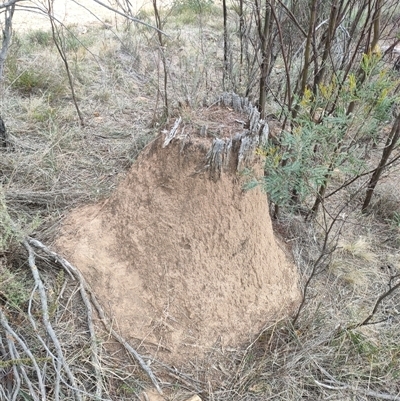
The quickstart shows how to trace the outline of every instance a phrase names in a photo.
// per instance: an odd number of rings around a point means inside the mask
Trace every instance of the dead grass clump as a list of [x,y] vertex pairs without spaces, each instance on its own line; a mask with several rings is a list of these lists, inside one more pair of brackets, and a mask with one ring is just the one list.
[[347,253],[353,257],[359,259],[369,262],[374,262],[376,257],[374,253],[370,251],[370,245],[368,241],[365,237],[360,237],[350,242],[346,242],[345,240],[340,241],[338,245],[340,250]]
[[375,215],[383,220],[383,221],[396,224],[399,222],[397,218],[400,214],[400,196],[395,191],[394,193],[392,188],[387,188],[383,187],[378,189],[374,195],[375,195],[371,205],[371,210]]

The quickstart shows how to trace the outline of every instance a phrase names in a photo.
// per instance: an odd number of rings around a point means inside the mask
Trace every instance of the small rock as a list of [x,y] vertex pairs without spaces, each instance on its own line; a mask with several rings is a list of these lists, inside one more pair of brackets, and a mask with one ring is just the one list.
[[200,397],[197,395],[193,395],[193,396],[186,400],[187,401],[202,401]]
[[165,401],[165,398],[158,393],[157,390],[153,389],[149,389],[142,392],[139,397],[140,401]]

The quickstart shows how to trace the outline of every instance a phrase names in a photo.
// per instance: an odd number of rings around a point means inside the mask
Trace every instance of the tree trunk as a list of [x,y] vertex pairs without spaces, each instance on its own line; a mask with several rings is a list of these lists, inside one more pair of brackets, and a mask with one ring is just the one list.
[[[223,6],[223,25],[224,31],[223,35],[224,39],[224,56],[223,77],[223,89],[226,90],[226,83],[229,71],[228,70],[228,44],[227,23],[227,13],[226,0],[223,0],[222,4]],[[241,58],[242,56],[242,32],[240,32],[241,50]],[[240,17],[242,22],[242,14]],[[242,8],[241,11],[242,13]]]
[[271,51],[271,46],[269,46],[272,32],[271,17],[272,12],[268,9],[274,7],[274,1],[272,0],[269,6],[266,1],[266,6],[264,18],[264,28],[262,31],[260,26],[259,29],[259,33],[261,45],[261,66],[260,68],[261,72],[260,76],[259,95],[259,109],[261,114],[261,118],[265,118],[265,110],[267,83],[268,78],[270,71]]
[[3,78],[4,66],[6,59],[9,47],[11,43],[12,31],[12,20],[15,8],[15,3],[14,3],[6,7],[5,14],[5,20],[3,32],[3,37],[2,46],[0,52],[0,82]]
[[400,138],[400,113],[396,118],[386,142],[385,147],[383,151],[381,159],[371,178],[367,188],[366,195],[362,208],[362,212],[365,213],[367,210],[369,205],[376,186],[386,165],[391,154]]
[[6,148],[7,146],[7,134],[5,126],[3,121],[1,117],[0,118],[0,148]]

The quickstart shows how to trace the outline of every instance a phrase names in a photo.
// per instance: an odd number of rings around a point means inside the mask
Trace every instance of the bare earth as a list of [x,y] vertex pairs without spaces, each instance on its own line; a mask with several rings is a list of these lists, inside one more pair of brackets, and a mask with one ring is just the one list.
[[177,365],[196,358],[202,358],[216,347],[238,346],[251,340],[266,323],[279,320],[292,312],[299,298],[296,269],[287,259],[275,240],[269,215],[266,196],[257,189],[244,192],[237,172],[223,174],[217,182],[210,180],[208,174],[199,170],[211,142],[210,138],[191,137],[184,145],[176,140],[166,148],[161,147],[162,137],[149,145],[141,155],[115,193],[103,203],[80,208],[72,212],[64,223],[61,237],[57,241],[57,248],[81,270],[123,335],[140,346],[140,352],[153,355],[158,359]]
[[[79,25],[83,26],[87,24],[100,23],[111,23],[115,21],[115,14],[106,8],[92,0],[78,0],[77,2],[70,0],[54,0],[54,12],[56,19],[66,25]],[[21,9],[16,9],[13,21],[14,29],[18,31],[25,31],[39,29],[48,30],[50,26],[48,18],[46,14],[47,2],[33,1],[28,1],[21,4],[32,7],[36,7],[35,10],[28,11]],[[132,1],[132,12],[138,11],[141,7],[146,6],[146,0]],[[108,0],[101,0],[102,3],[113,6]]]

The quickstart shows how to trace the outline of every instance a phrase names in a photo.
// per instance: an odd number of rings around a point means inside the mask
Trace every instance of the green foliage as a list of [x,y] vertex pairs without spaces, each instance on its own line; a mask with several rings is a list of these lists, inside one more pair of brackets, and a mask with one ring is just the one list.
[[67,31],[64,38],[63,39],[63,44],[66,51],[69,51],[76,52],[81,48],[86,47],[89,45],[91,41],[83,37],[78,37],[77,34],[72,31]]
[[313,121],[308,113],[299,113],[298,117],[292,120],[294,127],[291,131],[282,131],[277,143],[270,142],[265,151],[266,160],[265,165],[265,189],[273,202],[279,205],[289,205],[294,199],[302,204],[310,195],[314,195],[317,190],[332,173],[331,164],[341,165],[343,160],[349,156],[342,152],[333,155],[333,150],[342,141],[350,120],[344,115],[324,117],[319,123]]
[[[349,74],[345,80],[339,72],[330,82],[320,84],[317,91],[312,92],[308,87],[301,99],[295,99],[296,113],[287,111],[289,129],[282,132],[278,138],[270,141],[263,151],[265,158],[265,189],[273,203],[283,206],[298,205],[304,203],[316,196],[320,189],[328,183],[334,172],[339,172],[345,175],[353,176],[365,171],[365,157],[377,140],[380,127],[390,119],[393,104],[399,101],[395,91],[399,81],[393,78],[391,71],[383,69],[378,56],[371,54],[363,57],[360,67],[367,77],[363,80],[358,80],[356,74]],[[357,106],[349,113],[349,107],[352,103]]]
[[42,30],[41,29],[37,29],[37,30],[32,31],[28,34],[27,38],[30,45],[36,46],[40,46],[45,47],[50,46],[53,42],[52,36],[51,32]]
[[195,14],[201,13],[208,12],[212,11],[214,4],[214,0],[175,0],[173,4],[173,9],[175,13],[184,13],[191,12]]
[[359,355],[363,357],[370,358],[379,352],[379,348],[374,344],[365,336],[359,332],[352,330],[348,330],[346,333],[349,339],[354,351]]
[[392,223],[393,226],[397,228],[400,228],[400,212],[395,211],[393,214],[391,223]]
[[27,284],[27,280],[24,274],[18,271],[17,274],[13,273],[7,268],[0,269],[0,296],[3,301],[12,308],[21,309],[23,308],[23,306],[29,298],[30,294],[30,290]]
[[20,60],[26,56],[21,56],[20,53],[25,48],[22,48],[14,53],[10,54],[6,62],[6,66],[5,77],[9,83],[10,87],[25,96],[34,94],[39,95],[45,94],[49,102],[60,98],[66,94],[68,90],[66,83],[65,73],[59,69],[57,64],[53,65],[49,70],[46,61],[36,59],[27,59],[23,62]]
[[[46,76],[40,72],[36,70],[32,69],[27,69],[18,74],[13,80],[13,73],[9,74],[9,78],[13,81],[12,86],[22,92],[28,94],[33,92],[38,89],[47,89],[47,83]],[[17,69],[15,72],[18,73]]]
[[205,14],[208,15],[214,13],[219,9],[215,5],[213,0],[175,0],[172,6],[172,15],[178,17],[180,22],[186,24],[194,23],[197,19],[199,15]]
[[44,69],[39,65],[34,65],[20,62],[16,54],[7,58],[7,65],[6,76],[12,88],[18,90],[22,95],[40,94],[45,92],[53,99],[65,94],[66,89],[64,77],[56,76],[57,71],[56,69],[50,70]]

